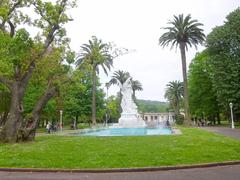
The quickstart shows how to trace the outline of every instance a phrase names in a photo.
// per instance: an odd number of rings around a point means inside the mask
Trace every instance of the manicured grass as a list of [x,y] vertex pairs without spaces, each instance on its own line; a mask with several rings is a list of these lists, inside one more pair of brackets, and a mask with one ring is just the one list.
[[56,168],[106,168],[129,167],[145,167],[169,165],[191,164],[213,162],[219,162],[233,160],[240,160],[240,141],[194,128],[181,128],[183,135],[142,136],[136,137],[76,137],[54,136],[45,136],[37,137],[36,142],[19,144],[0,144],[0,167],[33,167]]

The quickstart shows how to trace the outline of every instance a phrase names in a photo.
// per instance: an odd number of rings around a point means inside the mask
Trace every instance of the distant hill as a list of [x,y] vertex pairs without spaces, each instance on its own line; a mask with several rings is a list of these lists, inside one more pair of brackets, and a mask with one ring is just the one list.
[[137,99],[138,110],[141,112],[167,112],[168,110],[169,104],[167,102],[155,101],[149,100],[145,100],[139,99],[138,101]]

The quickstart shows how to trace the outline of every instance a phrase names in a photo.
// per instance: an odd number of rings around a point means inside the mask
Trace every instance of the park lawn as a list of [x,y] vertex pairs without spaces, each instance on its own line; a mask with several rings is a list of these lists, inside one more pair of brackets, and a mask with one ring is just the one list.
[[18,144],[0,144],[0,167],[20,167],[43,168],[115,168],[138,167],[147,167],[171,165],[175,165],[192,164],[212,162],[219,162],[235,160],[240,160],[240,141],[223,136],[204,131],[196,128],[181,128],[183,135],[177,135],[146,136],[130,137],[81,137],[59,136],[53,135],[37,137],[35,142]]

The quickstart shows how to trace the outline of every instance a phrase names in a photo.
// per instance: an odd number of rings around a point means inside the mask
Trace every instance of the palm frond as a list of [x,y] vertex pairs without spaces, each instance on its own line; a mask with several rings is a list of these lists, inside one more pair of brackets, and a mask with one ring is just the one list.
[[162,28],[163,29],[167,31],[161,35],[159,39],[159,45],[163,47],[163,48],[167,46],[171,45],[171,49],[174,47],[178,47],[180,43],[184,43],[186,49],[193,46],[197,48],[197,45],[202,44],[205,40],[205,36],[202,29],[199,27],[204,25],[203,24],[194,19],[191,19],[191,15],[189,13],[185,18],[183,14],[177,15],[179,16],[174,15],[173,20],[168,22],[167,24],[171,25],[170,26]]
[[130,76],[131,75],[127,72],[125,72],[123,71],[119,70],[114,72],[110,81],[111,84],[115,85],[115,84],[119,85],[123,85]]
[[102,40],[98,39],[96,36],[92,36],[92,40],[91,38],[88,42],[88,44],[83,44],[80,48],[80,52],[78,56],[77,55],[76,65],[79,66],[84,62],[89,64],[95,69],[97,73],[99,73],[99,69],[98,66],[101,66],[106,74],[107,74],[108,70],[110,70],[113,64],[113,60],[111,55],[110,52],[107,51],[107,48],[104,48],[108,45],[106,43],[102,43]]

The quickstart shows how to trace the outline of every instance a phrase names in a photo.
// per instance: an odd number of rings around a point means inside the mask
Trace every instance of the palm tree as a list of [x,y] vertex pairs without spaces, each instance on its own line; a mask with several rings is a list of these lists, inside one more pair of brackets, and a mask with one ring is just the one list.
[[108,69],[109,71],[113,63],[113,59],[108,49],[108,44],[102,43],[102,41],[93,36],[91,40],[89,40],[89,44],[83,44],[81,47],[80,53],[76,62],[76,65],[79,67],[81,64],[86,63],[90,65],[91,66],[92,74],[92,124],[96,126],[96,83],[97,75],[99,72],[99,67],[103,67],[102,68],[107,75],[108,73]]
[[164,97],[169,101],[170,105],[173,109],[174,111],[175,117],[178,117],[180,114],[180,103],[183,97],[183,83],[179,81],[172,81],[167,84],[167,86],[166,91]]
[[112,76],[111,80],[109,81],[110,85],[117,85],[119,86],[123,85],[130,76],[129,72],[125,72],[121,70],[117,70],[119,71],[115,71]]
[[[129,72],[121,71],[123,70],[117,70],[119,71],[115,71],[112,76],[111,80],[109,82],[110,85],[117,85],[121,87],[126,81],[127,79],[131,77]],[[120,91],[120,101],[121,99],[121,95],[122,97],[121,92],[121,88]]]
[[[126,81],[127,79],[131,78],[131,81],[133,93],[133,98],[136,103],[135,91],[139,91],[143,90],[142,85],[138,80],[133,80],[131,77],[129,72],[121,71],[123,70],[119,70],[114,72],[112,77],[110,81],[109,82],[110,85],[117,85],[121,87]],[[121,100],[122,96],[121,92],[121,88],[120,90],[120,102]]]
[[132,88],[133,92],[133,98],[136,103],[136,99],[135,92],[138,91],[142,91],[143,90],[142,83],[141,85],[140,81],[136,80],[133,80],[131,79]]
[[174,16],[173,22],[172,20],[167,23],[171,25],[171,26],[163,28],[167,31],[159,38],[159,44],[164,47],[169,45],[170,43],[171,45],[171,49],[175,46],[180,48],[182,64],[182,68],[184,87],[184,103],[185,119],[185,123],[188,125],[192,124],[191,123],[189,115],[189,105],[188,84],[187,79],[186,60],[186,56],[185,51],[188,50],[188,46],[191,47],[195,45],[196,49],[198,44],[203,44],[204,40],[205,40],[205,36],[203,32],[203,29],[199,28],[199,27],[203,25],[196,20],[192,20],[191,15],[187,15],[185,18],[183,14],[178,15],[180,16]]

